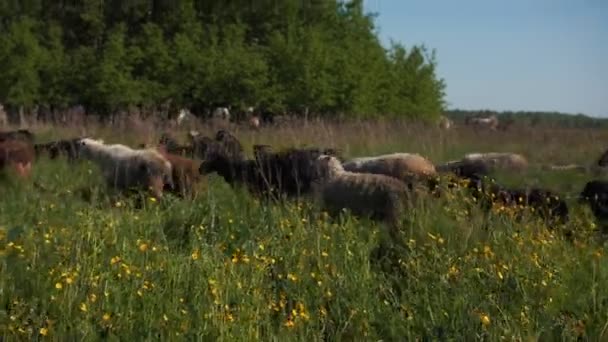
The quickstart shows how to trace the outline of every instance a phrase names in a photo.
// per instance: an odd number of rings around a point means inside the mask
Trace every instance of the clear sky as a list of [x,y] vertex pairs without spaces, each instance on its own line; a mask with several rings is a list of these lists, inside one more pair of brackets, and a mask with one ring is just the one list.
[[383,43],[388,47],[391,40],[403,43],[406,47],[421,43],[437,51],[438,75],[446,81],[448,108],[511,110],[556,111],[608,117],[608,0],[368,0],[364,0],[367,11],[377,13],[376,25]]

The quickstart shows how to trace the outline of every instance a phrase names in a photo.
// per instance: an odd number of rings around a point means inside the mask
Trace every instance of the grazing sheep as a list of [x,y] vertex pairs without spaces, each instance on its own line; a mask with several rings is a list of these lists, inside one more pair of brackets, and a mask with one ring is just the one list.
[[463,163],[482,162],[491,170],[499,169],[517,171],[525,171],[528,167],[528,161],[524,156],[514,153],[470,153],[465,155],[461,162]]
[[453,125],[453,121],[449,119],[449,118],[445,116],[441,116],[439,119],[438,123],[438,127],[443,130],[449,130],[451,129]]
[[211,151],[211,152],[219,150],[219,144],[212,139],[206,136],[202,136],[199,132],[195,131],[190,131],[189,136],[192,148],[193,157],[198,159],[205,160],[207,153]]
[[344,163],[343,168],[347,171],[359,173],[365,173],[380,174],[393,177],[407,183],[411,182],[418,179],[424,179],[436,175],[436,170],[434,165],[427,159],[417,154],[403,153],[395,153],[371,157],[356,158]]
[[63,154],[70,161],[75,161],[78,157],[78,141],[82,138],[73,138],[75,139],[59,140],[55,141],[41,144],[35,144],[34,147],[37,157],[40,157],[43,153],[47,153],[50,159],[55,159]]
[[316,178],[316,159],[322,153],[318,149],[289,149],[274,154],[268,145],[254,145],[255,160],[244,160],[231,158],[222,151],[216,151],[208,154],[199,171],[204,174],[216,172],[228,183],[233,186],[240,184],[245,184],[251,193],[269,198],[279,199],[282,195],[299,197],[310,192],[312,183]]
[[601,155],[597,163],[598,166],[600,167],[604,167],[608,166],[608,150]]
[[161,198],[165,182],[172,183],[171,177],[172,173],[171,163],[157,151],[154,149],[149,149],[135,150],[121,144],[106,145],[101,141],[88,138],[79,139],[79,152],[81,156],[94,162],[100,167],[108,185],[116,189],[123,191],[133,187],[148,190],[157,198]]
[[27,142],[19,140],[9,140],[7,141],[0,141],[0,171],[11,168],[21,177],[26,178],[30,175],[35,153],[33,146]]
[[259,117],[255,116],[251,116],[248,121],[249,127],[255,130],[259,129],[260,127],[260,121]]
[[442,173],[450,172],[461,178],[469,178],[479,176],[489,175],[490,171],[490,166],[482,160],[466,160],[462,161],[453,161],[438,165],[436,167],[437,172]]
[[487,128],[493,131],[497,130],[499,123],[498,117],[495,114],[487,117],[478,116],[476,117],[467,117],[465,120],[465,124],[471,126],[475,128]]
[[260,172],[260,169],[255,160],[235,160],[228,158],[225,154],[217,152],[212,152],[207,155],[204,161],[200,164],[199,173],[203,175],[215,172],[219,175],[233,188],[240,186],[245,185],[252,194],[259,195],[266,194],[268,189]]
[[267,145],[254,145],[254,156],[263,178],[271,189],[275,189],[279,193],[289,196],[299,197],[309,193],[312,189],[311,187],[316,178],[316,165],[318,157],[323,154],[334,153],[333,149],[306,148],[302,149],[292,148],[275,153],[273,153],[271,147]]
[[578,164],[568,164],[566,165],[543,165],[543,170],[556,171],[576,171],[587,172],[595,168],[587,166]]
[[412,198],[412,194],[405,183],[395,178],[381,174],[359,173],[347,171],[336,157],[323,155],[318,158],[317,163],[320,180],[318,189],[322,206],[326,210],[331,214],[335,215],[343,209],[348,209],[354,214],[360,216],[368,216],[373,219],[384,221],[389,225],[392,237],[396,237],[399,221],[402,214]]
[[564,224],[568,222],[569,218],[569,211],[566,202],[557,194],[550,190],[540,188],[518,189],[510,189],[497,184],[495,180],[486,178],[485,179],[479,178],[471,178],[468,187],[472,192],[473,196],[481,206],[488,213],[494,204],[498,204],[504,207],[518,208],[522,209],[527,208],[533,209],[533,212],[549,224]]
[[608,234],[608,181],[598,180],[594,180],[586,183],[586,184],[579,196],[579,202],[588,204],[590,207],[592,212],[597,220],[603,234]]
[[18,129],[20,130],[12,131],[0,131],[0,142],[4,141],[13,140],[21,140],[27,142],[34,144],[33,143],[35,139],[35,135],[30,131],[26,129]]
[[244,160],[244,155],[243,148],[241,144],[237,138],[229,132],[225,130],[220,130],[216,132],[215,141],[220,143],[222,147],[223,153],[226,153],[228,157],[237,160]]
[[201,162],[195,161],[191,159],[169,153],[163,145],[157,146],[157,149],[161,155],[167,159],[171,163],[172,177],[172,184],[166,184],[164,189],[177,195],[183,198],[187,197],[192,198],[196,196],[196,186],[201,179],[199,169]]
[[180,145],[175,138],[174,138],[168,133],[163,133],[159,139],[159,145],[164,146],[165,150],[169,153],[176,155],[192,157],[194,156],[194,149],[192,146]]
[[189,135],[191,140],[194,152],[194,156],[202,160],[206,160],[208,154],[224,154],[228,159],[235,160],[244,160],[244,154],[242,146],[238,139],[225,130],[219,130],[216,134],[215,139],[200,135],[200,133],[192,130]]

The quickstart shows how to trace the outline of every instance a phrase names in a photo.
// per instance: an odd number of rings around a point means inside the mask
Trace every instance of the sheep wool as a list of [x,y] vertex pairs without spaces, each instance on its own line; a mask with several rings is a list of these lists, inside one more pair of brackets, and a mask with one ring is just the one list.
[[493,152],[489,153],[470,153],[465,155],[463,159],[464,162],[482,161],[484,163],[490,168],[495,169],[495,168],[507,170],[520,171],[525,171],[528,167],[528,163],[527,159],[523,156],[519,154],[513,153],[500,153]]
[[162,190],[166,181],[172,185],[172,167],[170,162],[154,149],[148,149],[134,150],[127,146],[118,144],[106,145],[101,141],[87,138],[79,140],[82,156],[96,163],[100,168],[108,184],[109,185],[118,189],[125,190],[131,187],[145,187],[152,191],[153,195],[157,197],[162,197]]
[[401,216],[405,208],[405,201],[411,200],[411,195],[406,184],[398,179],[381,174],[361,173],[346,171],[336,157],[324,155],[318,158],[320,173],[322,181],[318,191],[323,208],[333,215],[343,209],[349,209],[353,214],[361,216],[369,216],[373,219],[384,221],[391,227],[391,234],[395,233]]
[[427,177],[437,175],[434,164],[427,159],[417,154],[403,153],[394,153],[372,157],[355,158],[343,164],[344,170],[352,172],[361,173],[380,174],[393,177],[408,183],[414,178]]

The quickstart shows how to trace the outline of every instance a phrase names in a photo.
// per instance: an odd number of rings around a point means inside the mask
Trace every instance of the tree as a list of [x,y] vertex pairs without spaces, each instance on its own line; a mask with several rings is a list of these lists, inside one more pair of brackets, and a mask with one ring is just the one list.
[[372,117],[380,115],[433,119],[443,110],[445,84],[436,76],[436,59],[422,46],[405,47],[395,43],[387,50],[382,46],[375,28],[375,16],[364,12],[363,1],[235,0],[226,1],[212,0],[77,0],[71,1],[30,0],[24,1],[0,0],[0,60],[4,68],[0,73],[0,101],[19,106],[42,104],[53,106],[83,104],[91,111],[109,112],[134,104],[153,108],[169,101],[178,107],[203,108],[222,103],[238,107],[256,105],[299,113],[310,111],[320,115],[344,114],[353,117]]
[[111,31],[103,49],[101,59],[98,66],[95,69],[95,83],[94,87],[98,96],[94,103],[97,108],[112,111],[132,105],[141,103],[141,99],[140,84],[132,76],[132,67],[135,59],[141,54],[136,48],[127,48],[125,45],[125,36],[126,28],[124,24],[119,24]]
[[0,70],[0,99],[10,105],[18,107],[24,106],[29,107],[33,106],[39,100],[40,92],[40,80],[38,72],[39,70],[42,50],[35,33],[35,21],[25,17],[10,24],[7,32],[0,37],[0,63],[3,67]]

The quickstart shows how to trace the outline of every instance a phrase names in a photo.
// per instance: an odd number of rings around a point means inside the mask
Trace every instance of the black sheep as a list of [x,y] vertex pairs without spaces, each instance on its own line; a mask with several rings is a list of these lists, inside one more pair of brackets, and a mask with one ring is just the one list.
[[590,206],[591,210],[599,224],[603,233],[608,233],[608,181],[594,180],[587,183],[579,196],[579,201],[582,203],[586,203]]
[[34,147],[37,158],[44,153],[48,153],[49,159],[55,159],[60,156],[65,156],[69,161],[73,161],[79,158],[79,154],[78,141],[82,138],[76,138],[72,139],[66,139],[54,141],[42,144],[35,144]]
[[535,213],[548,223],[563,224],[567,223],[569,219],[569,212],[567,204],[561,197],[550,190],[540,188],[518,189],[509,189],[498,184],[495,180],[487,178],[483,179],[478,177],[473,177],[468,186],[472,191],[472,194],[477,200],[485,211],[489,211],[493,204],[497,203],[507,207],[515,207],[520,206],[533,209]]
[[35,139],[35,135],[30,131],[26,129],[18,129],[20,130],[12,131],[0,131],[0,142],[12,140],[19,140],[33,144],[33,143]]

